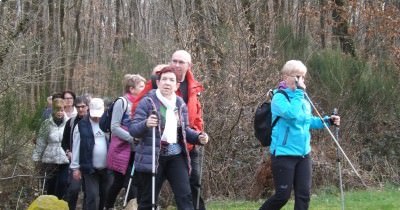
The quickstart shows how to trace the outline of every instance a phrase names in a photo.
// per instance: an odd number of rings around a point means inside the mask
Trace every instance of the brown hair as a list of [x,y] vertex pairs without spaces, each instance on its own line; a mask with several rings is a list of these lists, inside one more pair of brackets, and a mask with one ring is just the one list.
[[176,77],[177,79],[176,71],[176,67],[170,65],[168,66],[167,66],[163,68],[159,71],[157,72],[158,78],[156,79],[160,80],[162,74],[167,73],[173,73]]
[[146,82],[146,79],[138,74],[126,74],[124,77],[123,81],[124,87],[125,92],[129,92],[129,90],[131,87],[136,88],[137,85],[141,82]]

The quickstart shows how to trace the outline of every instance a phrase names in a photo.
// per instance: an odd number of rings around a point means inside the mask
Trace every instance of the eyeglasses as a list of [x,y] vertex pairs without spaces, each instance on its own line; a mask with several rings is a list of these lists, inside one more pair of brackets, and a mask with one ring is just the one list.
[[172,62],[172,63],[177,64],[177,63],[182,65],[186,63],[185,61],[173,59]]
[[78,109],[81,109],[82,107],[82,109],[86,107],[86,105],[82,105],[78,106],[74,106]]

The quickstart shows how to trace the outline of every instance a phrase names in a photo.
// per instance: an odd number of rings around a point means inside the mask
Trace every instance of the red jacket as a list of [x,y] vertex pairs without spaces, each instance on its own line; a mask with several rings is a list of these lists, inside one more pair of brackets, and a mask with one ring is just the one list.
[[[203,131],[203,127],[202,108],[198,96],[203,90],[204,92],[204,87],[197,81],[195,79],[191,70],[188,70],[185,77],[188,85],[188,100],[187,104],[188,110],[189,126],[197,131]],[[146,82],[145,87],[137,97],[135,101],[132,106],[132,110],[131,113],[133,114],[139,102],[152,88],[152,81],[150,80]],[[188,144],[187,146],[189,151],[193,149],[194,145]],[[179,88],[176,92],[177,96],[182,96]]]

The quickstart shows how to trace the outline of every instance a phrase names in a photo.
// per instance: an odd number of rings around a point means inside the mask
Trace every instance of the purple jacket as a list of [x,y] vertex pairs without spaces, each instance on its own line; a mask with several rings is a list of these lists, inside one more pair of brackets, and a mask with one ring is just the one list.
[[[161,103],[156,96],[154,89],[150,93],[139,102],[138,107],[136,108],[134,117],[132,122],[129,127],[129,131],[132,136],[136,138],[140,138],[139,144],[136,146],[135,161],[134,160],[135,170],[141,172],[152,172],[152,129],[146,126],[146,121],[148,117],[151,113],[155,104],[158,115],[158,118],[161,119],[160,114],[159,116]],[[186,147],[187,142],[194,144],[200,144],[198,141],[198,137],[200,133],[194,130],[189,127],[187,109],[186,105],[181,97],[177,96],[177,104],[179,116],[180,123],[182,126],[182,134],[183,138],[177,140],[181,146],[184,156],[188,163],[189,173],[191,171],[189,154]],[[160,145],[161,141],[160,134],[160,127],[161,121],[159,121],[159,125],[156,129],[156,169],[158,166],[158,159],[160,151]],[[153,100],[154,106],[152,103]]]
[[[130,143],[124,140],[122,140],[117,136],[113,134],[112,133],[109,148],[107,155],[107,168],[111,170],[116,171],[125,175],[129,163],[131,152],[131,147]],[[127,128],[123,126],[121,127],[127,130]]]

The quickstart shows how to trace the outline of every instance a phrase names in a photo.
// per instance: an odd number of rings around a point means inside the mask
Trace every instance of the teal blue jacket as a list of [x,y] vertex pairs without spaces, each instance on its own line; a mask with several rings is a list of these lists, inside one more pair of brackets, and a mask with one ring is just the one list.
[[[282,94],[276,93],[273,98],[271,104],[272,119],[274,120],[278,115],[280,118],[272,131],[272,139],[270,148],[270,152],[276,156],[304,156],[311,152],[311,148],[310,144],[311,138],[310,129],[322,129],[324,126],[322,121],[319,117],[313,116],[311,106],[305,97],[305,92],[301,89],[297,89],[293,90],[289,88],[283,90],[288,94],[290,101]],[[324,120],[327,125],[330,125],[328,116],[324,116]]]

